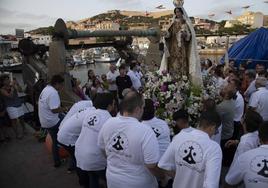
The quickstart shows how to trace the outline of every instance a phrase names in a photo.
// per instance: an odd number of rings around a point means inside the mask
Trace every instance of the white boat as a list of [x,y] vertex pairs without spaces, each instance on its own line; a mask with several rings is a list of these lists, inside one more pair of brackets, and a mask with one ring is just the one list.
[[114,62],[119,58],[117,58],[112,54],[107,53],[103,53],[100,58],[95,58],[94,60],[97,62]]
[[81,65],[86,65],[87,62],[82,60],[82,57],[78,55],[73,55],[73,60],[74,66]]
[[17,59],[9,58],[11,59],[3,59],[3,61],[0,65],[1,72],[2,71],[18,72],[21,72],[22,68],[22,62],[21,62]]

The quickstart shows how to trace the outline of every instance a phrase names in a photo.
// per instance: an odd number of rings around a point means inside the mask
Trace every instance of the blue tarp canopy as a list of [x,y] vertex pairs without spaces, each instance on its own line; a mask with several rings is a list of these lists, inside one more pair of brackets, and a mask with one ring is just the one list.
[[[255,68],[256,64],[259,63],[264,64],[268,69],[268,29],[264,28],[259,29],[233,44],[233,45],[228,51],[229,59],[235,61],[235,66],[238,67],[242,63],[246,63],[248,59],[249,60],[252,60],[252,63],[248,64],[247,67],[249,69]],[[224,56],[220,62],[224,63]]]

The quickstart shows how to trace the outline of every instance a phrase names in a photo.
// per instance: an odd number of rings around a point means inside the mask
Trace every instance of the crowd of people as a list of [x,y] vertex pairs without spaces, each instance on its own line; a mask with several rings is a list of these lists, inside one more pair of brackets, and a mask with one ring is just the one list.
[[[59,75],[54,75],[48,85],[44,88],[39,97],[38,106],[39,119],[42,127],[47,129],[52,139],[52,153],[55,168],[61,166],[61,160],[59,156],[59,145],[67,150],[70,156],[69,161],[68,172],[76,171],[80,186],[88,188],[109,187],[109,188],[136,187],[148,188],[165,187],[195,188],[204,187],[208,188],[245,186],[247,188],[268,188],[268,106],[267,73],[263,64],[257,64],[255,70],[247,70],[242,66],[235,68],[231,61],[228,67],[222,65],[202,64],[202,71],[204,75],[210,74],[220,89],[221,100],[218,104],[214,100],[208,99],[203,102],[203,109],[200,116],[198,126],[194,128],[190,123],[190,118],[187,110],[180,109],[173,114],[175,136],[171,137],[169,124],[155,116],[155,104],[153,99],[143,99],[143,80],[140,66],[136,62],[131,62],[129,66],[121,65],[118,73],[114,65],[110,65],[110,70],[106,75],[96,76],[93,70],[88,70],[88,83],[80,89],[79,83],[73,83],[74,92],[82,99],[69,109],[62,107],[59,92],[64,87],[64,79]],[[16,82],[11,84],[8,78],[1,78],[1,92],[6,98],[6,107],[1,106],[1,121],[6,110],[10,118],[14,117],[9,107],[17,109],[21,106],[9,102],[8,96],[16,97]],[[16,115],[14,122],[14,128],[20,121],[20,116]],[[227,175],[222,172],[225,167],[229,169]],[[10,92],[5,91],[8,86],[13,88]],[[64,112],[65,116],[60,116]]]

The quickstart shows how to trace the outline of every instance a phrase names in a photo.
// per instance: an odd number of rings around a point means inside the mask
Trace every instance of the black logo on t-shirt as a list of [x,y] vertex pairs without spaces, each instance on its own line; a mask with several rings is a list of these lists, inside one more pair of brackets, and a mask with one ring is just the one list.
[[157,138],[161,135],[160,130],[158,128],[152,127],[152,129],[154,132]]
[[260,155],[253,158],[250,163],[250,168],[252,172],[254,172],[248,179],[249,182],[256,183],[262,182],[264,183],[268,183],[268,156]]
[[85,108],[83,109],[81,109],[77,112],[80,113],[86,110]]
[[185,154],[188,154],[182,159],[185,161],[190,164],[196,164],[196,162],[193,157],[194,156],[196,156],[196,152],[193,152],[194,148],[193,146],[190,146],[188,151],[186,148],[184,151]]
[[114,153],[123,157],[125,157],[130,158],[131,156],[129,152],[129,142],[127,136],[123,133],[122,132],[120,133],[114,134],[111,138],[108,145],[108,152]]
[[[263,163],[263,167],[258,173],[260,175],[264,177],[268,178],[268,168],[267,163],[268,165],[268,160],[264,159],[261,161]],[[261,167],[262,165],[261,163],[256,164],[259,166],[257,167]]]
[[95,124],[96,122],[97,124],[97,117],[95,116],[93,116],[89,118],[88,125],[90,126],[94,126]]
[[268,156],[256,156],[251,162],[251,170],[258,174],[259,175],[265,178],[268,178]]
[[180,146],[179,151],[179,155],[178,162],[180,166],[187,166],[187,167],[197,171],[200,172],[201,172],[204,170],[201,162],[203,161],[203,152],[202,148],[197,142],[193,141],[186,141]]
[[121,150],[125,149],[121,146],[125,143],[123,142],[125,141],[121,140],[121,136],[120,135],[118,136],[115,138],[114,137],[114,142],[115,142],[112,147],[116,149],[117,150]]

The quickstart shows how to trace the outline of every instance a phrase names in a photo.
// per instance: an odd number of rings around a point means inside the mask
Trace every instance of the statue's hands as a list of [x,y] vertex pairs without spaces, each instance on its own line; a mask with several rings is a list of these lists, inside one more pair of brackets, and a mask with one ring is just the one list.
[[167,31],[162,31],[161,33],[161,37],[169,38],[170,36],[169,32]]

